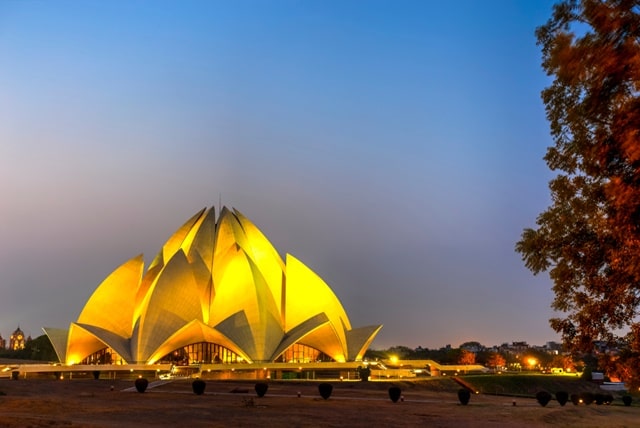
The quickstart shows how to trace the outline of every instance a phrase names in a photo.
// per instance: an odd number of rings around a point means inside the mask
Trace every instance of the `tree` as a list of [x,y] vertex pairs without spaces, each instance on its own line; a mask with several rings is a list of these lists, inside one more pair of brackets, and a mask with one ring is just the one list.
[[489,356],[487,360],[487,366],[494,369],[494,370],[498,370],[500,367],[504,367],[506,365],[506,361],[504,357],[500,354],[496,352],[492,352]]
[[387,355],[386,351],[382,350],[367,349],[367,350],[364,355],[365,360],[373,360],[386,359]]
[[475,354],[472,352],[463,349],[460,353],[458,361],[458,364],[467,365],[475,364]]
[[529,349],[526,353],[527,359],[532,358],[536,360],[538,365],[543,366],[541,367],[546,367],[550,365],[553,359],[553,355],[545,351],[538,349]]
[[[536,220],[536,228],[525,228],[516,247],[528,269],[535,273],[548,272],[553,283],[554,298],[552,306],[560,315],[550,320],[552,328],[561,334],[565,345],[574,353],[591,352],[595,340],[617,343],[616,333],[622,329],[630,329],[628,362],[640,362],[640,329],[636,323],[640,301],[640,6],[636,0],[564,0],[555,5],[550,19],[535,31],[542,53],[542,67],[554,80],[542,93],[554,145],[549,147],[544,158],[550,169],[559,173],[549,183],[552,203]],[[640,382],[637,376],[632,383]]]
[[57,362],[58,358],[52,345],[49,339],[46,335],[41,335],[32,340],[27,342],[25,348],[30,354],[29,358],[33,360],[42,360],[46,361]]
[[441,348],[439,352],[440,352],[441,356],[438,361],[442,364],[459,364],[461,357],[461,350],[458,348]]
[[553,358],[550,364],[551,368],[561,368],[565,371],[570,372],[576,372],[576,365],[573,358],[569,355],[557,355],[553,357]]
[[601,360],[601,364],[605,365],[609,368],[608,373],[610,377],[614,377],[629,384],[630,388],[634,389],[640,385],[640,325],[634,324],[630,332],[625,339],[626,347],[624,347],[618,355],[606,355]]
[[388,348],[387,353],[387,358],[393,355],[401,359],[412,359],[415,354],[415,350],[406,346],[398,345]]

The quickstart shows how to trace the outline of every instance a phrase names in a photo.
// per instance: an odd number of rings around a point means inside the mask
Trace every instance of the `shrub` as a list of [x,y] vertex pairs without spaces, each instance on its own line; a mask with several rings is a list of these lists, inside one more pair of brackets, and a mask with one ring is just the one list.
[[567,402],[569,398],[569,394],[567,392],[563,391],[559,391],[555,394],[557,402],[561,405],[559,406],[564,406]]
[[266,393],[268,389],[268,384],[263,382],[260,382],[255,384],[255,390],[258,397],[263,397]]
[[460,389],[459,389],[457,394],[459,400],[462,405],[467,405],[470,399],[471,395],[470,391],[468,389],[462,388]]
[[540,391],[536,393],[536,399],[541,406],[545,407],[549,402],[552,398],[552,396],[549,392],[545,391]]
[[585,405],[589,405],[593,403],[595,399],[595,395],[593,393],[589,392],[584,392],[580,394],[580,398]]
[[624,395],[622,398],[622,400],[625,406],[630,406],[632,402],[633,401],[631,396],[627,395]]
[[399,399],[401,395],[401,390],[398,386],[393,386],[388,389],[388,393],[390,398],[392,402],[396,403]]
[[363,367],[359,366],[357,370],[359,376],[361,381],[365,382],[368,381],[371,374],[371,369],[367,366]]
[[580,403],[580,396],[577,394],[571,394],[570,398],[573,404],[575,405],[579,405]]
[[94,380],[98,380],[100,375],[100,371],[96,371],[98,370],[92,372]]
[[192,388],[193,392],[197,395],[202,395],[204,392],[206,387],[206,383],[204,380],[200,379],[195,379],[192,383]]
[[149,381],[145,378],[139,378],[135,380],[134,384],[137,391],[141,393],[144,393],[147,388]]
[[322,398],[326,400],[331,396],[332,390],[333,388],[331,384],[326,383],[322,383],[318,385],[319,392]]

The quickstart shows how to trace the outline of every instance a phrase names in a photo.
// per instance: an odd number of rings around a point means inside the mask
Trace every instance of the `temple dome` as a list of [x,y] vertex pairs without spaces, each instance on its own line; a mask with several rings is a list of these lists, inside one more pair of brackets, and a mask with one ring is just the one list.
[[123,363],[155,363],[170,353],[187,346],[200,343],[213,344],[247,362],[275,362],[293,345],[301,345],[318,351],[338,362],[359,361],[381,326],[371,326],[353,329],[345,311],[335,294],[321,278],[299,260],[289,254],[283,259],[259,229],[237,210],[224,207],[216,221],[214,208],[199,211],[178,229],[166,242],[145,271],[142,254],[130,259],[113,271],[96,289],[85,305],[76,321],[66,330],[45,328],[61,362],[74,365],[105,349],[117,354]]

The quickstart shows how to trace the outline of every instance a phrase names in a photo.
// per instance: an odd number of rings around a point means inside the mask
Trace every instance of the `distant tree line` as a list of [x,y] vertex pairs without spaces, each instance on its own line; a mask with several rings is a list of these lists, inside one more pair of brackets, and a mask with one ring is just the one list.
[[442,365],[477,364],[494,369],[506,368],[513,370],[540,370],[554,368],[560,368],[571,371],[582,371],[586,366],[591,370],[597,370],[597,360],[590,355],[586,355],[579,359],[575,359],[569,355],[551,353],[541,349],[531,348],[517,352],[502,350],[498,348],[488,348],[477,342],[466,342],[455,348],[448,345],[437,349],[431,349],[420,347],[413,349],[406,346],[395,346],[382,350],[369,349],[364,356],[367,360],[388,360],[395,356],[401,360],[432,360]]
[[[376,350],[370,349],[365,354],[365,358],[372,360],[381,359],[388,359],[392,356],[407,360],[432,360],[442,364],[477,364],[489,366],[505,366],[510,362],[515,362],[516,357],[507,353],[502,353],[487,349],[476,342],[468,342],[457,348],[448,346],[437,349],[431,349],[420,347],[414,349],[404,346],[394,346],[384,350]],[[479,350],[475,352],[469,351],[470,348]]]

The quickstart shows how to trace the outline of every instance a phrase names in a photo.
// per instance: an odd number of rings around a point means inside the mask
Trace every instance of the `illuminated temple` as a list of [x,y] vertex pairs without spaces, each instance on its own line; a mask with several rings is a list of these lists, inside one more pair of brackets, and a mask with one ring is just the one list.
[[113,271],[97,288],[87,302],[76,321],[70,324],[69,330],[44,328],[60,360],[63,364],[152,364],[156,363],[189,364],[197,363],[328,362],[359,361],[381,326],[353,328],[340,302],[326,283],[302,262],[289,254],[283,259],[259,229],[237,210],[222,209],[217,220],[213,208],[200,210],[169,238],[145,271],[142,255],[132,258]]

